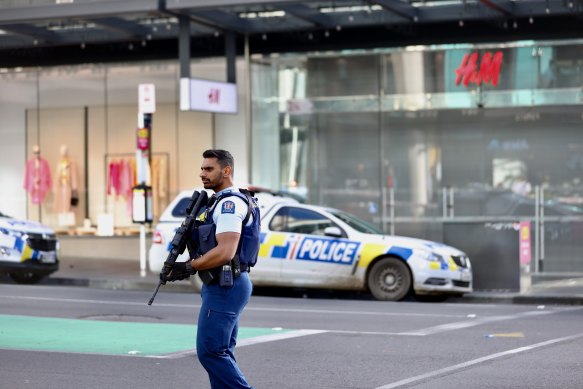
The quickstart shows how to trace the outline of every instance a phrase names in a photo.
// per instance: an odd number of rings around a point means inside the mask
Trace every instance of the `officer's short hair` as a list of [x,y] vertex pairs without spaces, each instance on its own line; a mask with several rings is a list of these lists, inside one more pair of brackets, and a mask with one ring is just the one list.
[[221,168],[225,168],[226,166],[230,166],[233,173],[234,169],[234,159],[230,152],[225,150],[217,149],[209,149],[203,152],[203,158],[216,158]]

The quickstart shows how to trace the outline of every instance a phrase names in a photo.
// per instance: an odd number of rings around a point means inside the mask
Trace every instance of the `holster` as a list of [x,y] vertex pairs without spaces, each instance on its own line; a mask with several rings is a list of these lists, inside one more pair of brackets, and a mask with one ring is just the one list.
[[[203,270],[198,272],[200,278],[205,285],[212,284],[218,282],[220,277],[220,273],[222,270],[222,266],[211,269]],[[233,278],[238,278],[241,273],[241,266],[238,255],[235,256],[230,262],[231,267],[233,275]]]
[[216,270],[214,269],[210,269],[206,270],[203,270],[198,272],[200,278],[202,282],[206,285],[208,285],[214,282],[217,278],[217,276],[213,274],[213,270]]

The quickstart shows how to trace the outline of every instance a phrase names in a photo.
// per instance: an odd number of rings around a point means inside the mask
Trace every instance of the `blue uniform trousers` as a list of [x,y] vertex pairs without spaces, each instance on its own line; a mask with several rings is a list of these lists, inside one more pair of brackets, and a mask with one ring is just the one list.
[[222,287],[217,284],[203,285],[201,293],[202,299],[202,305],[199,314],[197,336],[197,355],[200,362],[208,373],[212,389],[251,388],[237,365],[234,352],[238,330],[239,317],[243,309],[249,300],[252,290],[252,285],[247,272],[242,272],[240,276],[234,279],[233,287]]

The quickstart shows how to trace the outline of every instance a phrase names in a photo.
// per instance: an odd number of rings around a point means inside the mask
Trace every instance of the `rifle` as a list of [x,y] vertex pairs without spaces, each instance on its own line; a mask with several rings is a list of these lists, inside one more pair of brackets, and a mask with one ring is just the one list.
[[196,219],[203,207],[207,204],[208,196],[205,191],[194,191],[186,209],[186,217],[179,228],[176,231],[171,243],[171,248],[160,274],[160,279],[154,292],[147,305],[152,305],[155,298],[161,285],[165,285],[167,281],[165,278],[171,271],[171,265],[184,251],[188,247],[190,257],[194,258],[198,251],[197,243],[190,240],[193,231],[196,227]]

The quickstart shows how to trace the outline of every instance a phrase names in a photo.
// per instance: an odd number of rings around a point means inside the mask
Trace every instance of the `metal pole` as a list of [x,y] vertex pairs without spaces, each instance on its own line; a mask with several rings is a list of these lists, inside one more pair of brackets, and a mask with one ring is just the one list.
[[450,217],[453,218],[454,218],[454,188],[452,187],[453,188],[449,188],[449,201]]
[[539,261],[540,259],[539,271],[544,272],[545,247],[545,237],[544,204],[544,188],[540,187],[540,212],[539,210],[540,218],[540,256]]
[[446,219],[447,217],[447,188],[443,187],[445,188],[442,188],[442,204],[443,218]]
[[390,188],[390,235],[394,235],[395,233],[395,213],[394,188]]
[[383,233],[387,233],[387,205],[388,207],[387,200],[387,189],[383,185],[381,193],[381,209],[382,227]]
[[140,224],[140,251],[139,249],[140,255],[140,276],[145,278],[146,274],[146,230],[145,223]]
[[244,51],[245,71],[246,71],[244,88],[245,88],[246,103],[245,108],[245,123],[247,154],[248,177],[250,182],[254,182],[255,178],[253,175],[253,162],[254,143],[253,119],[252,82],[252,75],[250,51],[249,39],[248,35],[245,35],[244,40]]
[[540,229],[540,215],[539,210],[540,202],[540,187],[535,185],[535,240],[534,244],[535,248],[534,253],[534,272],[536,275],[539,271],[539,249],[540,235],[539,237],[540,232],[539,227]]

